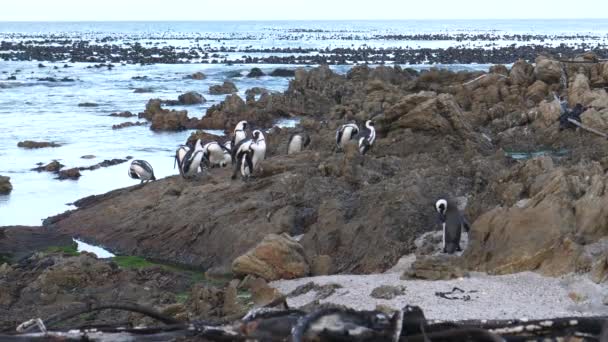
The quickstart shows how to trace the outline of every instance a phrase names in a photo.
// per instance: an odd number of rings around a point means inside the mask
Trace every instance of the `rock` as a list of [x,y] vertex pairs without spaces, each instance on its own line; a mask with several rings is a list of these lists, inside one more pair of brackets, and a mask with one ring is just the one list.
[[584,74],[576,74],[568,90],[568,101],[571,108],[575,106],[578,102],[584,105],[587,105],[585,98],[591,91],[589,80]]
[[80,157],[82,158],[80,159],[93,159],[97,157],[94,155],[84,155]]
[[206,76],[204,73],[200,72],[197,72],[189,76],[186,77],[195,80],[203,80],[207,77]]
[[230,94],[235,93],[239,90],[236,87],[233,82],[227,81],[223,81],[225,82],[221,85],[216,85],[210,86],[209,91],[210,95],[215,95]]
[[233,315],[241,312],[245,310],[239,305],[238,300],[237,284],[231,281],[226,289],[224,294],[223,313],[224,316]]
[[390,300],[395,298],[395,297],[404,295],[406,290],[406,286],[397,286],[383,285],[373,289],[370,296],[377,299],[383,299]]
[[520,59],[514,63],[509,73],[509,78],[511,83],[519,86],[523,86],[527,87],[533,82],[534,76],[534,67],[528,63]]
[[187,111],[164,110],[161,106],[162,101],[158,99],[150,99],[146,105],[146,108],[144,112],[139,114],[139,117],[151,121],[150,129],[156,131],[175,131],[184,130],[190,127],[198,121],[197,119],[191,120],[187,115]]
[[608,281],[608,256],[604,254],[604,256],[600,258],[593,263],[592,268],[590,274],[590,279],[594,282],[599,284]]
[[264,88],[258,87],[252,87],[254,88],[247,89],[245,93],[246,95],[247,101],[251,101],[254,100],[256,95],[269,94],[270,92],[269,90]]
[[59,147],[62,145],[52,142],[39,142],[27,140],[18,143],[17,146],[23,148],[29,149],[33,149],[51,147]]
[[402,276],[401,279],[414,279],[437,280],[446,280],[468,276],[467,273],[461,265],[459,260],[455,256],[441,255],[433,256],[418,258],[414,262],[411,269],[406,271]]
[[136,126],[144,126],[148,124],[147,122],[143,122],[140,121],[136,122],[125,122],[120,124],[112,125],[112,129],[114,130],[119,129]]
[[196,92],[192,91],[179,95],[178,99],[179,103],[183,105],[187,105],[200,104],[206,102],[206,99],[200,94]]
[[248,284],[248,288],[251,293],[253,302],[256,307],[263,307],[284,297],[278,290],[269,286],[266,281],[261,278],[253,278]]
[[248,76],[246,77],[253,78],[264,76],[266,75],[261,69],[256,67],[257,68],[252,68],[250,72],[246,75]]
[[58,172],[58,176],[57,179],[63,180],[67,179],[76,180],[80,178],[81,176],[80,172],[78,168],[70,168],[72,169],[61,170]]
[[537,122],[539,122],[544,127],[548,127],[558,123],[561,112],[561,108],[559,102],[560,101],[555,100],[550,102],[542,101],[539,105],[538,110],[538,114],[536,118]]
[[0,228],[0,260],[2,256],[6,256],[5,260],[11,263],[16,263],[25,258],[37,252],[41,252],[53,247],[72,246],[74,243],[71,237],[53,230],[39,227],[32,227],[18,226],[16,227],[4,227]]
[[296,70],[276,68],[278,69],[274,69],[269,75],[275,77],[294,77],[295,75],[295,71]]
[[547,84],[540,80],[538,80],[528,87],[526,94],[528,98],[536,103],[540,102],[546,98],[548,93],[548,88]]
[[132,92],[137,93],[153,93],[154,91],[154,89],[152,88],[137,88]]
[[6,77],[8,78],[5,80],[10,80],[8,81],[13,80],[17,80],[16,76],[13,75],[13,76]]
[[283,279],[292,279],[309,275],[310,269],[302,247],[299,243],[286,234],[277,235],[275,234],[270,234],[263,239],[257,246],[245,254],[235,259],[232,265],[232,270],[234,274],[243,276],[248,275],[254,275],[262,278],[268,281]]
[[306,294],[311,291],[316,291],[315,298],[316,301],[325,299],[329,297],[334,293],[336,289],[342,288],[340,284],[331,283],[324,285],[319,285],[313,282],[309,282],[299,286],[287,295],[289,297],[295,297],[300,296]]
[[490,66],[489,73],[494,73],[502,75],[507,76],[509,75],[509,71],[505,65],[501,64]]
[[563,76],[566,77],[563,73],[562,65],[560,62],[548,58],[543,56],[540,56],[536,58],[534,70],[534,75],[536,79],[544,82],[549,85],[557,83],[560,83]]
[[127,111],[123,111],[125,112],[121,112],[109,114],[109,116],[116,117],[132,117],[137,115]]
[[318,255],[313,258],[311,266],[311,272],[312,276],[330,275],[332,266],[331,263],[331,257],[328,255]]
[[12,190],[13,188],[11,183],[10,182],[10,177],[4,176],[0,176],[0,194],[3,195],[9,194]]
[[99,105],[100,104],[89,102],[83,102],[85,103],[80,103],[79,102],[78,107],[98,107]]
[[40,172],[42,171],[53,172],[58,172],[64,165],[57,161],[58,160],[53,160],[53,161],[46,165],[37,167],[31,170],[36,171]]
[[246,104],[237,94],[227,95],[225,101],[218,105],[215,105],[208,109],[206,115],[201,120],[201,127],[208,129],[233,129],[238,122],[238,121],[245,120],[259,124],[261,124],[261,120],[249,120],[254,118],[246,112],[247,109]]

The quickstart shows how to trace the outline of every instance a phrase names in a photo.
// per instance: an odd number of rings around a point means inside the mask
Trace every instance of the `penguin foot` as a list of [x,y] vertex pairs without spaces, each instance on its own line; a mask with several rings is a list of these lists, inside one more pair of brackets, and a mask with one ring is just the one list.
[[462,250],[462,248],[458,245],[456,249],[457,252],[461,252]]

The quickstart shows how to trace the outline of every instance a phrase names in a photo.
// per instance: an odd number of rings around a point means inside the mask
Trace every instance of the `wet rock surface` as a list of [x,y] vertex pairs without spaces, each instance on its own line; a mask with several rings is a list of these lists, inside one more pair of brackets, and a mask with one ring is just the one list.
[[209,93],[212,95],[216,95],[229,94],[236,93],[238,90],[234,83],[229,81],[224,81],[223,84],[219,85],[214,85],[209,87]]
[[[310,262],[318,255],[330,256],[332,272],[369,273],[390,269],[401,256],[416,251],[415,238],[438,228],[433,205],[438,197],[467,197],[465,213],[472,225],[469,246],[455,264],[461,271],[456,272],[440,258],[429,256],[416,261],[413,276],[428,279],[461,277],[470,269],[502,274],[533,269],[552,276],[580,269],[583,246],[607,234],[603,212],[605,156],[608,151],[607,140],[588,132],[558,131],[559,105],[551,92],[586,101],[602,100],[598,62],[572,73],[566,65],[567,91],[558,77],[553,59],[539,68],[520,59],[508,73],[497,67],[487,74],[433,69],[419,73],[398,67],[355,67],[345,75],[338,75],[325,66],[308,70],[298,69],[286,92],[279,94],[262,94],[257,101],[244,101],[235,94],[210,109],[198,127],[232,130],[237,121],[245,119],[260,127],[269,127],[276,117],[301,116],[300,128],[292,129],[273,128],[266,132],[267,156],[250,182],[230,181],[230,169],[214,169],[189,182],[173,176],[141,187],[133,187],[90,198],[77,210],[50,222],[60,231],[76,234],[126,253],[151,256],[159,259],[204,267],[229,267],[234,260],[259,244],[268,234],[302,235],[299,242]],[[338,153],[334,150],[335,128],[353,120],[360,125],[370,117],[376,123],[377,139],[370,153],[360,156],[354,142]],[[290,156],[284,155],[290,133],[304,128],[313,140],[307,150]],[[581,115],[584,121],[602,123],[604,108],[600,106]],[[533,158],[526,160],[513,159],[511,150]],[[233,248],[223,248],[226,240]]]
[[12,190],[13,189],[12,185],[10,181],[10,177],[0,175],[0,194],[5,195],[5,194],[9,194]]
[[5,262],[12,263],[16,263],[29,256],[37,252],[45,251],[52,247],[72,246],[73,242],[70,236],[51,230],[40,227],[11,226],[0,228],[0,264]]
[[52,142],[40,142],[28,140],[17,143],[17,146],[23,148],[29,149],[33,149],[51,147],[59,147],[62,145]]

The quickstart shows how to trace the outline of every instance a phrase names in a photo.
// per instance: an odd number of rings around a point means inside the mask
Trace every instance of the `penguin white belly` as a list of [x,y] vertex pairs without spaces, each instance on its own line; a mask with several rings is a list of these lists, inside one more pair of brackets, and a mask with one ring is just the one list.
[[191,176],[197,173],[203,157],[203,153],[197,153],[194,158],[194,159],[191,164],[189,170],[185,170],[185,174],[189,176]]
[[246,133],[243,131],[237,131],[235,134],[235,142],[234,140],[235,145],[246,138]]
[[346,127],[343,132],[340,143],[340,144],[343,149],[347,142],[351,139],[353,128],[351,127]]
[[262,140],[262,142],[254,144],[252,144],[251,149],[254,151],[252,159],[253,169],[257,169],[258,166],[261,161],[264,160],[265,156],[266,146],[264,142]]
[[229,153],[225,151],[224,152],[224,158],[223,156],[224,160],[223,161],[225,165],[228,165],[232,163],[232,159],[230,153]]
[[224,161],[224,152],[222,148],[217,144],[212,144],[214,145],[209,146],[208,150],[209,154],[209,162],[213,165],[219,165],[223,163]]
[[292,139],[289,145],[288,150],[288,154],[296,153],[301,151],[302,150],[303,142],[302,137],[299,135],[295,135]]
[[150,175],[145,169],[138,165],[131,165],[131,169],[141,180],[145,180],[150,178]]
[[442,226],[443,230],[442,235],[442,251],[446,249],[446,223],[443,223]]

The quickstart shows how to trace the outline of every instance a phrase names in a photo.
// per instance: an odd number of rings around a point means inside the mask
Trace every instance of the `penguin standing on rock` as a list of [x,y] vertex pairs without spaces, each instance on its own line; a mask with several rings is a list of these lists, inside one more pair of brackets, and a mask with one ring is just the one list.
[[373,121],[369,120],[367,120],[365,124],[367,134],[359,139],[359,152],[363,155],[372,147],[376,137],[376,134]]
[[355,138],[355,137],[359,132],[358,126],[354,123],[343,124],[337,131],[336,134],[336,142],[338,150],[342,150],[344,148],[345,144],[349,142],[350,140]]
[[183,178],[190,178],[197,174],[202,162],[204,158],[204,153],[200,138],[196,143],[194,149],[190,149],[188,150],[179,164],[180,172]]
[[132,178],[141,180],[140,184],[145,182],[152,181],[156,180],[152,166],[148,162],[144,160],[133,160],[130,166],[128,171],[128,175]]
[[247,121],[240,121],[235,127],[232,137],[231,141],[230,142],[232,147],[231,152],[231,156],[233,164],[235,161],[236,150],[235,149],[239,143],[246,140],[247,138],[247,129],[248,125]]
[[175,168],[177,164],[180,173],[183,177],[181,165],[186,155],[190,150],[190,147],[186,145],[180,145],[176,151],[174,161],[174,168]]
[[470,225],[459,210],[456,204],[443,198],[435,202],[435,209],[438,213],[440,221],[442,225],[443,234],[443,241],[442,252],[445,253],[452,254],[456,252],[462,251],[460,244],[461,233],[463,228],[468,233],[470,230]]
[[253,133],[253,138],[241,141],[240,143],[233,148],[237,163],[232,176],[232,180],[236,178],[236,173],[240,170],[243,177],[248,178],[257,168],[260,162],[265,158],[266,146],[264,135],[260,130],[255,130]]
[[210,163],[211,167],[225,167],[226,165],[225,151],[225,147],[219,144],[218,142],[213,141],[205,144],[202,148],[204,154],[204,158]]
[[311,141],[310,136],[306,133],[295,133],[290,136],[288,143],[287,154],[289,155],[295,153],[301,152],[303,149],[309,145]]
[[229,139],[229,141],[227,141],[222,145],[220,146],[223,148],[224,152],[224,161],[225,165],[231,164],[232,162],[232,143]]

